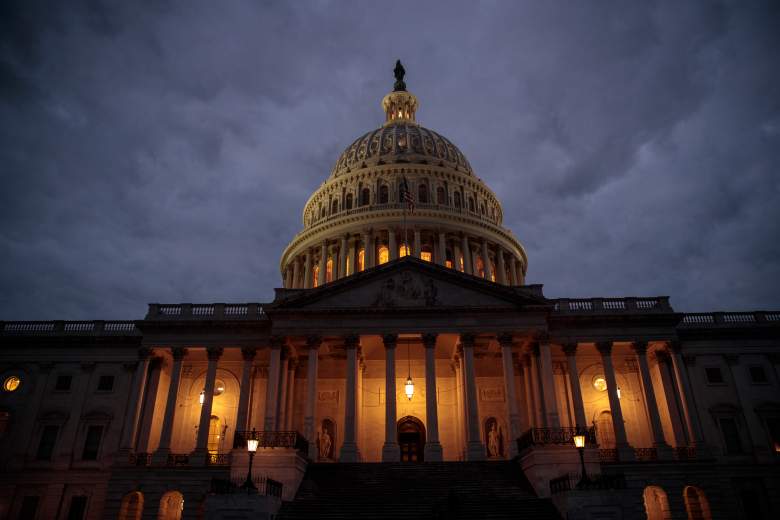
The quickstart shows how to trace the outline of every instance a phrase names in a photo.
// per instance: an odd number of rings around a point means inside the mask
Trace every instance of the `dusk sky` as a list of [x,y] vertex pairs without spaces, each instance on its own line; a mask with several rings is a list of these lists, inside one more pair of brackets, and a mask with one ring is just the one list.
[[0,319],[141,319],[149,302],[268,302],[281,282],[278,260],[286,244],[302,228],[301,211],[309,195],[325,180],[342,150],[361,134],[382,124],[381,98],[392,89],[395,59],[405,63],[407,88],[420,99],[417,121],[454,141],[504,206],[504,222],[526,248],[529,259],[527,283],[542,283],[547,297],[668,295],[677,311],[780,309],[780,3],[776,2],[271,2],[33,2],[0,2]]

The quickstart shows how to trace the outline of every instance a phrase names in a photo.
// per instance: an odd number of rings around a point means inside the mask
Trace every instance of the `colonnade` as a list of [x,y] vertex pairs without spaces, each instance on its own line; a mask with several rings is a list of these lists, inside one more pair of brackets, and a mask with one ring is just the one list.
[[513,255],[500,244],[481,238],[470,237],[462,232],[454,232],[443,229],[430,229],[411,226],[404,234],[404,229],[390,228],[377,230],[368,229],[358,233],[348,233],[343,236],[324,240],[320,243],[307,249],[289,262],[283,274],[285,288],[309,288],[316,287],[408,254],[428,261],[505,285],[522,285],[525,279],[524,274],[523,260]]

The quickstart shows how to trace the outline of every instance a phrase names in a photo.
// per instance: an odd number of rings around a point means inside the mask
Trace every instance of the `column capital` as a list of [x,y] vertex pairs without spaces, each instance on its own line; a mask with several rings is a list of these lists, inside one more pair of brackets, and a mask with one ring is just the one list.
[[614,344],[610,341],[596,341],[595,344],[597,349],[602,356],[610,356]]
[[667,344],[671,351],[676,354],[682,352],[682,343],[678,340],[670,340],[672,341],[667,341]]
[[285,338],[281,336],[271,336],[269,340],[270,348],[276,350],[280,350],[285,343]]
[[398,339],[398,333],[386,333],[381,336],[383,341],[385,349],[391,349],[396,348]]
[[186,356],[187,352],[187,348],[183,347],[171,347],[171,353],[174,360],[175,361],[179,361],[181,360]]
[[207,350],[207,357],[209,361],[216,361],[222,356],[224,349],[221,347],[209,347],[205,350]]
[[564,353],[567,357],[571,356],[575,356],[578,348],[578,343],[576,342],[567,342],[562,345],[562,348]]
[[506,332],[497,334],[497,341],[501,347],[513,347],[513,334]]
[[472,333],[461,333],[460,336],[460,342],[463,347],[473,348],[475,343],[475,335]]
[[311,349],[318,350],[322,343],[322,337],[318,335],[310,335],[306,337],[306,348]]
[[423,344],[426,349],[431,348],[435,348],[438,335],[437,333],[426,333],[422,335],[422,340]]
[[648,342],[643,340],[634,340],[631,344],[633,350],[638,356],[642,356],[646,355],[648,346]]
[[255,357],[257,352],[257,348],[253,346],[245,346],[241,348],[242,357],[244,361],[252,361]]
[[666,364],[670,363],[670,355],[668,351],[666,350],[656,350],[654,353],[656,359],[658,363],[662,364]]
[[343,337],[343,338],[346,349],[355,349],[359,346],[360,336],[356,334],[350,334]]
[[140,361],[144,361],[150,358],[153,352],[151,348],[147,347],[140,347],[137,352],[138,360]]

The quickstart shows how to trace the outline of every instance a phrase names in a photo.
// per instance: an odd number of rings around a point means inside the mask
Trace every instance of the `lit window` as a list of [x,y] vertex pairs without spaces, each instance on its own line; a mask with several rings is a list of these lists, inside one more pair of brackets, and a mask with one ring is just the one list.
[[491,262],[491,281],[495,282],[496,280],[496,268],[495,263]]
[[333,281],[333,259],[329,258],[326,263],[326,282],[330,282]]
[[476,259],[476,272],[477,276],[482,277],[486,276],[485,275],[484,267],[484,263],[481,256],[477,256]]
[[3,383],[3,390],[6,392],[12,392],[16,391],[19,387],[21,383],[21,379],[17,376],[13,375],[15,376],[10,376],[5,379]]
[[464,272],[464,257],[461,255],[458,260],[459,270],[462,272]]
[[606,390],[607,388],[607,384],[605,378],[602,376],[598,376],[593,379],[593,383],[592,384],[594,388],[598,391],[602,392]]
[[386,246],[382,245],[384,246],[380,246],[379,251],[378,262],[380,265],[388,262],[389,260],[389,250]]
[[318,283],[319,273],[319,266],[315,265],[313,268],[312,285],[313,287],[317,287],[319,282]]
[[403,257],[409,255],[410,253],[409,248],[404,244],[402,244],[399,249],[399,257]]
[[366,250],[362,249],[358,252],[357,265],[357,271],[363,271],[365,267],[365,251]]
[[432,261],[432,253],[428,251],[422,251],[421,254],[421,259],[425,261],[430,262]]
[[446,260],[445,263],[446,267],[452,269],[453,267],[453,262],[450,260]]
[[225,383],[221,380],[216,380],[215,383],[213,394],[214,396],[218,396],[224,393],[225,389]]

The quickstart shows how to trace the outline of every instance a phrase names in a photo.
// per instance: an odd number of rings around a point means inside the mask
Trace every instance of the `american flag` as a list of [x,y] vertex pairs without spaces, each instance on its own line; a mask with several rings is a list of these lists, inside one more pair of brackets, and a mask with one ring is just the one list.
[[404,175],[402,180],[400,188],[401,194],[401,199],[406,205],[411,214],[414,210],[414,201],[413,196],[409,188],[407,180]]

